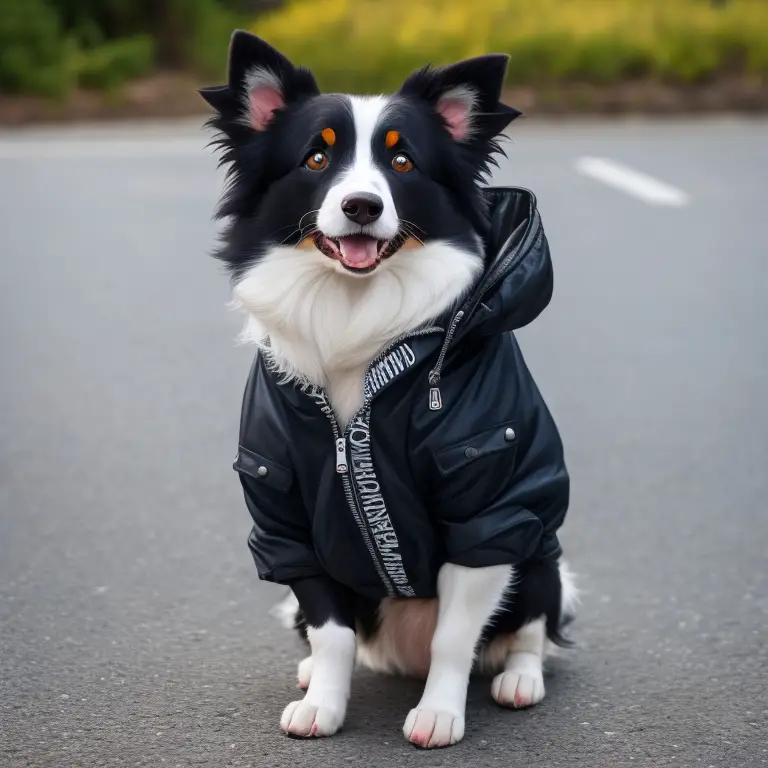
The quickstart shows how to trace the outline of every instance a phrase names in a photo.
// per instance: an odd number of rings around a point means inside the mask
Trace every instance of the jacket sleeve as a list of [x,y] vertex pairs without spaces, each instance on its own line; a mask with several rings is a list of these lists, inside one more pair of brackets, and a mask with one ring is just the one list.
[[293,471],[259,454],[240,446],[234,467],[240,477],[246,503],[254,524],[248,539],[248,543],[261,579],[286,585],[298,579],[324,573],[316,555],[312,542],[310,522],[297,489],[293,484]]
[[273,379],[268,372],[260,355],[256,355],[244,393],[241,418],[238,453],[233,467],[239,475],[248,509],[253,520],[253,526],[248,543],[261,579],[284,584],[300,578],[324,573],[312,545],[311,524],[295,475],[293,466],[285,449],[285,439],[280,425],[281,397]]

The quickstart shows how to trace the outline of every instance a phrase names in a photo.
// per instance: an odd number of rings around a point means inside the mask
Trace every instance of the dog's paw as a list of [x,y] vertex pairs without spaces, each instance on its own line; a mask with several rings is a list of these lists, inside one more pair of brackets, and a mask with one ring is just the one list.
[[451,713],[429,709],[421,709],[417,708],[410,711],[403,728],[403,732],[407,740],[413,745],[424,748],[434,748],[445,747],[455,744],[463,738],[465,723],[464,717],[455,715]]
[[299,663],[297,676],[298,680],[298,687],[303,690],[306,690],[309,686],[311,679],[313,668],[313,656],[308,656]]
[[493,679],[491,693],[494,700],[501,706],[518,709],[532,706],[538,703],[544,698],[545,692],[543,678],[541,672],[506,671],[498,675]]
[[330,736],[339,731],[343,723],[345,712],[332,707],[312,704],[305,699],[300,701],[293,702],[286,707],[281,718],[280,725],[282,730],[288,735],[300,737],[317,737]]

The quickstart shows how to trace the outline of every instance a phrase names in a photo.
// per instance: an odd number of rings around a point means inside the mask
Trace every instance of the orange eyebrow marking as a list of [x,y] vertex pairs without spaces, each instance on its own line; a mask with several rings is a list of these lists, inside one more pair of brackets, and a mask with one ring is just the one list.
[[385,144],[387,149],[390,149],[396,145],[400,138],[399,131],[392,130],[388,131],[385,137]]
[[321,136],[328,146],[333,146],[336,141],[336,135],[334,130],[330,128],[326,128],[321,132]]

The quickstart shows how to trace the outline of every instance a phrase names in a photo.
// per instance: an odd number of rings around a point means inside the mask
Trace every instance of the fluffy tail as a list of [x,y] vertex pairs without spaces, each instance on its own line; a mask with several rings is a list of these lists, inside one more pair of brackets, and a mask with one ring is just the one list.
[[277,618],[280,623],[284,628],[297,630],[300,636],[305,640],[307,639],[307,631],[305,619],[298,602],[292,591],[289,591],[288,595],[271,609],[270,614]]
[[580,601],[578,588],[575,583],[575,577],[566,562],[560,561],[558,565],[560,580],[560,603],[558,612],[552,612],[546,616],[546,627],[548,639],[554,644],[563,648],[573,647],[576,643],[563,634],[563,630],[569,626],[576,618],[576,607]]

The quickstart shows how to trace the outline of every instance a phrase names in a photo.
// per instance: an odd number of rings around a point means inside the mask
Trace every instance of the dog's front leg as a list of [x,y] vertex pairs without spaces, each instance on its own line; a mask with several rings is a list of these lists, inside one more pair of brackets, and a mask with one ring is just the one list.
[[438,574],[437,588],[439,605],[437,624],[431,646],[431,663],[425,688],[418,706],[409,713],[403,728],[405,737],[413,744],[422,747],[443,747],[460,741],[464,733],[466,694],[477,645],[483,629],[497,608],[512,576],[512,566],[504,565],[474,569],[446,563]]
[[291,735],[305,737],[334,735],[341,727],[345,717],[356,653],[356,645],[352,600],[346,588],[327,577],[312,577],[293,583],[292,588],[307,622],[307,633],[312,653],[312,666],[311,677],[304,699],[288,704],[281,719],[281,729]]

